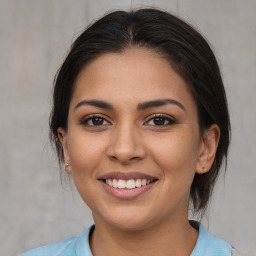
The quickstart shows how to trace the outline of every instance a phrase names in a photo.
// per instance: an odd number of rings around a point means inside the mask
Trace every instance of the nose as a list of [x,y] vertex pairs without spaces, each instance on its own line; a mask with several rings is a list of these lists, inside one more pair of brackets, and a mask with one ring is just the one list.
[[131,125],[124,124],[116,127],[114,129],[111,135],[111,140],[108,147],[107,152],[108,156],[112,161],[116,161],[119,162],[124,165],[128,165],[129,164],[140,160],[144,158],[146,153],[143,143],[142,138],[137,128]]

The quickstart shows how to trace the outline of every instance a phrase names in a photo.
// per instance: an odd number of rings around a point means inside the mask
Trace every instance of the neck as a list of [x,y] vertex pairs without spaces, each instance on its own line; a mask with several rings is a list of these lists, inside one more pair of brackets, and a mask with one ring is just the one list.
[[135,255],[142,256],[159,255],[166,256],[164,255],[186,256],[190,255],[196,243],[198,235],[198,231],[191,226],[187,218],[176,218],[175,221],[169,221],[168,224],[164,223],[158,223],[155,225],[137,230],[136,231],[117,228],[101,221],[101,220],[94,216],[95,222],[95,229],[90,242],[92,253],[96,256],[114,256],[118,255],[127,256]]

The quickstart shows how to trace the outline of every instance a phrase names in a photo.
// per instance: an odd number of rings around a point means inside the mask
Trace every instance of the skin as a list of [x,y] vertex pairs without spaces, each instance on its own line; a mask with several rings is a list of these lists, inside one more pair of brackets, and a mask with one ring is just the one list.
[[[195,173],[203,174],[203,169],[209,170],[213,162],[218,143],[220,131],[217,125],[213,125],[200,137],[198,122],[198,115],[195,101],[189,92],[186,84],[182,77],[174,71],[169,63],[162,57],[153,51],[141,48],[130,48],[121,53],[108,53],[101,56],[89,64],[82,70],[77,79],[73,96],[70,103],[68,119],[68,131],[58,128],[59,138],[62,143],[65,157],[65,162],[71,165],[65,170],[72,175],[77,189],[85,203],[91,208],[95,223],[95,228],[90,241],[91,250],[95,256],[106,255],[190,255],[195,245],[199,232],[188,223],[188,209],[190,189]],[[125,200],[114,197],[105,191],[98,177],[110,172],[134,172],[134,171],[150,175],[157,178],[157,182],[145,193],[133,199]],[[160,99],[173,99],[184,107],[173,103],[152,107],[142,110],[137,109],[138,104],[145,102]],[[113,109],[107,109],[80,103],[84,101],[94,99],[101,100],[112,105]],[[91,119],[85,121],[91,114],[96,114],[102,117],[100,125]],[[159,118],[164,122],[157,126],[155,115],[164,115],[167,119]]]

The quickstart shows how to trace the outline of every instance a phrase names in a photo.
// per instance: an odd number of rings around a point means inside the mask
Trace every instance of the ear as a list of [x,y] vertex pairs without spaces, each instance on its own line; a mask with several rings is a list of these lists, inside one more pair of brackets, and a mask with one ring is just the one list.
[[[58,134],[58,137],[62,145],[63,152],[64,156],[65,165],[65,170],[68,174],[72,174],[72,170],[71,169],[69,156],[68,152],[67,143],[67,134],[65,130],[63,128],[59,127],[57,130]],[[66,165],[67,165],[69,166],[66,167]]]
[[218,146],[220,135],[220,129],[218,125],[217,124],[213,124],[204,132],[202,140],[200,143],[198,159],[196,167],[196,173],[201,174],[202,174],[209,171],[214,161],[216,153]]

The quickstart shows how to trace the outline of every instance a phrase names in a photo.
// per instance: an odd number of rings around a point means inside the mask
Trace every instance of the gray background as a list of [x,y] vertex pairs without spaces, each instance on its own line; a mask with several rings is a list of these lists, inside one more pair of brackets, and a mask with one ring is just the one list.
[[221,66],[230,106],[233,135],[226,178],[220,177],[208,216],[204,222],[210,231],[226,239],[243,252],[256,256],[256,206],[255,202],[256,188],[255,151],[256,137],[255,98],[256,88],[255,84],[256,76],[256,0],[183,0],[133,1],[123,0],[111,1],[75,0],[0,0],[0,142],[0,256],[11,256],[40,245],[56,242],[81,232],[92,223],[90,212],[80,199],[74,187],[65,182],[61,185],[57,163],[48,141],[48,118],[50,107],[52,82],[54,75],[64,58],[71,43],[87,24],[112,9],[127,9],[144,5],[157,6],[177,14],[198,28],[210,41]]

